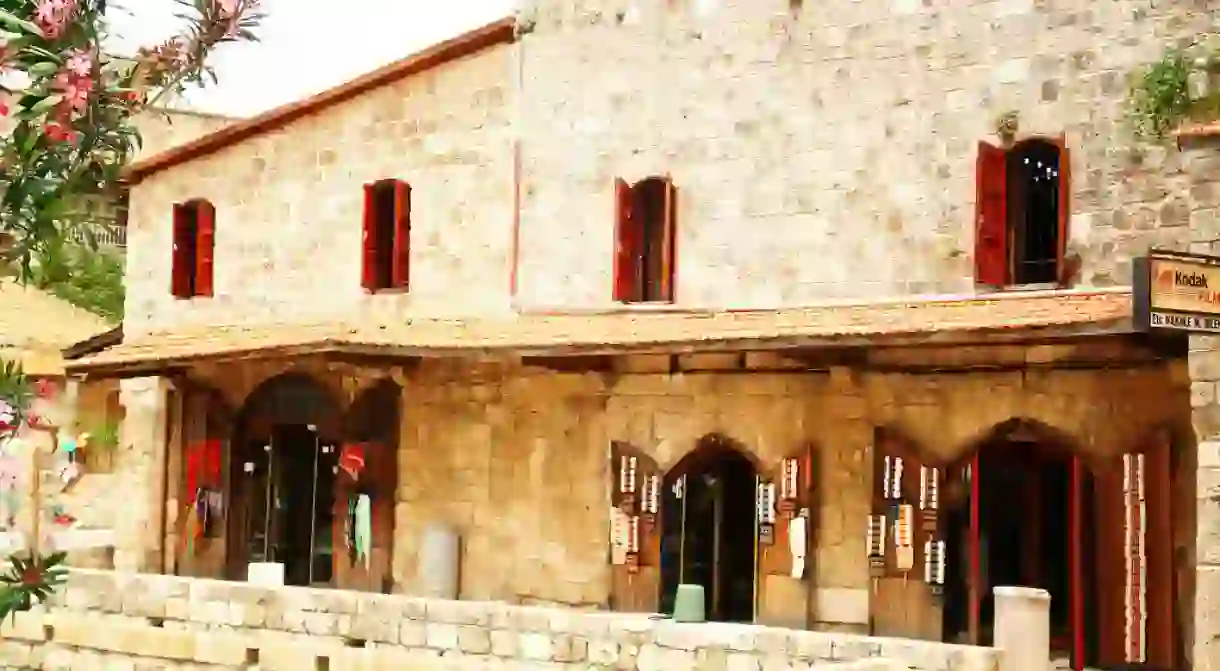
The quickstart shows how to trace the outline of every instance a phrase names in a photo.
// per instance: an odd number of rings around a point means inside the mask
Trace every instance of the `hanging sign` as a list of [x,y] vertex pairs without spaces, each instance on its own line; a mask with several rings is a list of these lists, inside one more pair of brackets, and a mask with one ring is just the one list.
[[1150,250],[1148,255],[1133,260],[1133,326],[1140,331],[1166,331],[1220,333],[1220,257],[1158,250]]

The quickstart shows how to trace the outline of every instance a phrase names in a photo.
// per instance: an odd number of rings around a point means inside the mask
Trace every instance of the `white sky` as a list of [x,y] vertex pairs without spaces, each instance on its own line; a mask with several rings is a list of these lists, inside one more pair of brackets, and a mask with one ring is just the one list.
[[[438,42],[511,13],[516,0],[263,0],[265,19],[259,31],[260,43],[227,45],[217,50],[214,62],[221,84],[188,94],[187,101],[196,110],[246,116],[315,93]],[[110,0],[109,12],[115,37],[110,49],[121,55],[131,55],[141,45],[155,43],[174,33],[180,24],[173,16],[180,9],[174,0]]]

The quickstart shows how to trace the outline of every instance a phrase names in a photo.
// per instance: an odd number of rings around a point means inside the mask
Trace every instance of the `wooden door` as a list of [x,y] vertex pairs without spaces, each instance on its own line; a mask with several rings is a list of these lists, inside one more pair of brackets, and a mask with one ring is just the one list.
[[760,484],[767,489],[769,499],[773,499],[774,510],[765,511],[766,520],[759,519],[759,564],[757,571],[757,590],[762,591],[757,605],[759,623],[800,627],[811,624],[812,608],[808,601],[810,591],[806,582],[814,579],[814,532],[816,528],[816,509],[814,505],[813,451],[811,447],[798,450],[774,464]]
[[942,639],[941,591],[944,581],[945,544],[941,536],[939,518],[940,488],[944,480],[944,469],[924,461],[900,439],[878,431],[874,449],[874,488],[872,510],[869,522],[867,549],[873,585],[873,597],[870,605],[873,634],[935,640]]
[[1097,662],[1103,666],[1142,664],[1154,669],[1173,669],[1175,661],[1175,626],[1174,617],[1175,587],[1172,538],[1171,446],[1167,436],[1157,436],[1139,451],[1126,454],[1109,465],[1098,478],[1095,488],[1097,518],[1094,525],[1098,548],[1097,593]]
[[610,608],[617,611],[654,613],[658,609],[661,581],[660,562],[662,473],[656,461],[628,443],[617,441],[611,443],[609,469],[611,490],[609,561],[611,565]]

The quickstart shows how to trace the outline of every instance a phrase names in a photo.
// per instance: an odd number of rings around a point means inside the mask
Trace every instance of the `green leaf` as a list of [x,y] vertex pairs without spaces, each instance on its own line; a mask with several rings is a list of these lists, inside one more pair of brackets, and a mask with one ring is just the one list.
[[35,24],[27,20],[20,18],[6,10],[0,8],[0,23],[12,27],[20,29],[26,33],[37,36],[41,36],[42,32]]

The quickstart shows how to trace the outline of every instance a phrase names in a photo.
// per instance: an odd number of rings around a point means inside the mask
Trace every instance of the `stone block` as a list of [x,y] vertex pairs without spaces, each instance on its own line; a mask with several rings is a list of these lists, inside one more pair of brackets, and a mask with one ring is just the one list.
[[311,671],[317,668],[318,651],[310,646],[302,646],[291,642],[269,641],[260,641],[259,650],[259,671]]
[[258,648],[257,642],[243,634],[227,633],[196,633],[193,660],[201,663],[235,667],[247,664],[249,650]]

